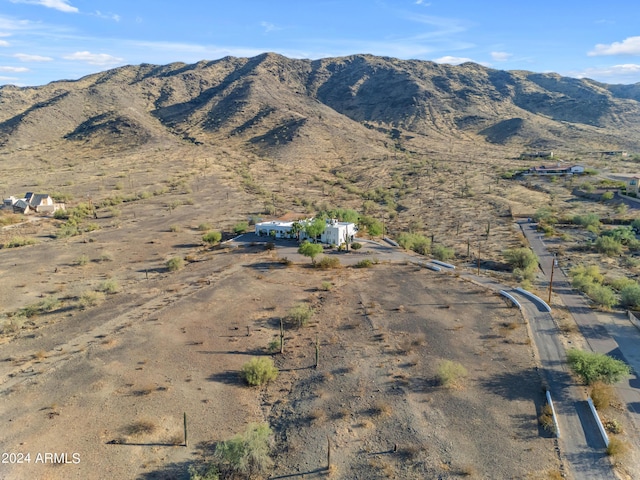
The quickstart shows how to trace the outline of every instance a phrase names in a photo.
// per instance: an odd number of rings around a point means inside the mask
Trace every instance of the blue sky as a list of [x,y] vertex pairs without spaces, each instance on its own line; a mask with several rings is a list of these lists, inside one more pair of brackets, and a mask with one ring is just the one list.
[[473,61],[496,69],[559,73],[566,76],[585,77],[608,83],[640,83],[640,2],[633,0],[612,0],[605,2],[562,0],[509,1],[495,0],[125,0],[0,0],[0,84],[39,85],[62,79],[76,79],[88,74],[123,65],[144,63],[165,64],[177,61],[189,63],[220,58],[229,55],[245,57],[269,51],[295,58],[313,59],[362,53],[456,64],[465,61]]

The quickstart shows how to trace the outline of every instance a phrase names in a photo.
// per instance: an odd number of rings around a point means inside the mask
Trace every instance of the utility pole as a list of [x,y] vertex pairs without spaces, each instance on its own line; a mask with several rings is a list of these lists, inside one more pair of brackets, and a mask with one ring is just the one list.
[[552,286],[553,282],[554,268],[557,261],[555,257],[554,257],[552,261],[552,265],[551,272],[549,287],[548,300],[549,305],[551,302]]

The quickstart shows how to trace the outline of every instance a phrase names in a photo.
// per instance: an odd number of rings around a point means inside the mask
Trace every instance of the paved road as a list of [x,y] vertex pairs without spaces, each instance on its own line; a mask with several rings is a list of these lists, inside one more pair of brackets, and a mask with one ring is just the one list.
[[519,301],[524,310],[524,315],[528,319],[532,335],[557,414],[560,433],[559,443],[569,478],[591,480],[601,480],[614,478],[610,463],[605,453],[605,446],[597,426],[582,392],[575,384],[567,369],[565,349],[560,340],[560,333],[551,315],[536,302],[516,291],[499,284],[487,277],[478,277],[474,275],[464,274],[474,281],[494,290],[506,290]]
[[[632,427],[636,430],[637,436],[640,436],[640,380],[637,376],[640,372],[640,353],[638,349],[640,342],[640,331],[629,322],[617,320],[612,317],[606,318],[604,322],[593,312],[584,296],[574,290],[564,272],[559,268],[554,268],[553,290],[567,307],[592,351],[607,354],[625,361],[631,366],[634,372],[632,376],[618,387],[620,399],[626,403],[633,423]],[[538,255],[543,273],[549,282],[553,257],[548,251],[540,234],[536,232],[537,225],[524,222],[519,222],[534,252]]]
[[519,300],[529,321],[533,338],[538,351],[539,359],[544,371],[557,415],[560,434],[559,442],[562,454],[567,460],[566,466],[571,472],[574,479],[612,479],[611,467],[604,450],[605,446],[582,392],[575,384],[567,369],[565,349],[560,340],[560,333],[550,313],[523,295],[515,291],[510,293]]

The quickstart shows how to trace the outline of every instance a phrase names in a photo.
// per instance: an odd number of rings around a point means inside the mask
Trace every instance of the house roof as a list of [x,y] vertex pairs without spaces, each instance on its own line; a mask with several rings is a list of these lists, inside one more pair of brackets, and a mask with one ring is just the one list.
[[38,206],[42,204],[43,200],[47,200],[50,196],[47,194],[32,194],[31,198],[28,200],[30,205],[33,206]]

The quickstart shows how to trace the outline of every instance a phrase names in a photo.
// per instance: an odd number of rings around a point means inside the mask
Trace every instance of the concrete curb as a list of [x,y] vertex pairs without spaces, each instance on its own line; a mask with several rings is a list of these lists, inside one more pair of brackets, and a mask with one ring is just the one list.
[[455,267],[454,265],[443,262],[436,260],[430,260],[431,263],[442,266],[449,269],[455,269]]
[[511,295],[507,292],[503,290],[500,290],[500,294],[508,299],[517,307],[522,311],[523,308],[521,304]]
[[552,416],[556,432],[556,437],[560,439],[560,431],[554,406],[553,403],[549,389],[548,391],[547,389],[546,394],[547,402],[549,405],[552,411]]
[[601,435],[606,447],[610,446],[609,445],[609,440],[608,436],[599,416],[591,398],[589,396],[587,400],[591,411],[593,415]]
[[530,292],[529,292],[525,290],[520,287],[519,287],[514,290],[529,298],[534,300],[540,304],[543,308],[546,311],[550,313],[551,311],[551,307],[539,297]]

